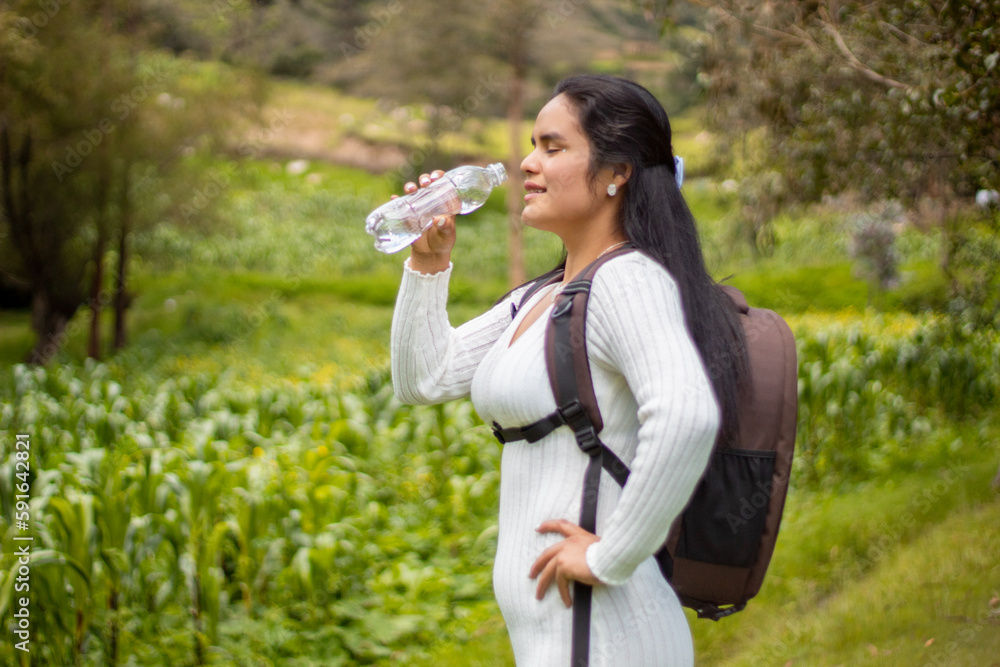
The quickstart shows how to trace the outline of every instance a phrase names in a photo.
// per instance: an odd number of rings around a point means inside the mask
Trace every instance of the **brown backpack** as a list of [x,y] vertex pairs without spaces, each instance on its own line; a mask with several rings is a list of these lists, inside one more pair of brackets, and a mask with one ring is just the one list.
[[[746,340],[752,383],[740,411],[741,427],[736,447],[717,442],[706,471],[684,510],[674,523],[663,547],[656,555],[660,568],[683,604],[695,610],[700,618],[716,620],[740,611],[759,592],[776,543],[791,470],[797,417],[797,358],[794,337],[786,322],[771,310],[750,308],[741,292],[727,285],[722,288],[737,306]],[[603,423],[594,393],[586,347],[586,312],[592,280],[598,269],[610,259],[635,250],[627,246],[597,259],[560,292],[546,329],[546,357],[550,381],[558,407],[554,413],[528,426],[504,428],[494,422],[493,432],[501,443],[524,439],[533,443],[564,424],[573,430],[579,447],[591,457],[585,476],[580,526],[595,533],[597,499],[601,469],[606,471],[623,487],[627,481],[629,468],[597,438]],[[573,607],[573,665],[588,664],[591,587],[576,583]],[[562,278],[557,274],[537,281],[520,300],[521,307],[540,288]]]

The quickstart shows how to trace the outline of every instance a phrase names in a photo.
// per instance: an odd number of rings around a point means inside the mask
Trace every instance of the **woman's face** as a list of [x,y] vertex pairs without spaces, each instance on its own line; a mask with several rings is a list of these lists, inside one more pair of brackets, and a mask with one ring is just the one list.
[[584,229],[604,202],[603,192],[595,189],[601,185],[599,180],[592,185],[588,176],[591,152],[589,142],[579,123],[577,114],[564,95],[559,95],[548,102],[538,114],[533,130],[531,140],[534,150],[521,162],[521,169],[526,174],[523,221],[526,225],[562,235]]

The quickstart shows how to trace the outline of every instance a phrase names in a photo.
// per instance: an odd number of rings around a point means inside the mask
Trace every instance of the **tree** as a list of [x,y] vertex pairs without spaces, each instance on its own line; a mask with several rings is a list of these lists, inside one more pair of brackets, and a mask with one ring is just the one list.
[[[45,364],[67,339],[66,325],[82,304],[90,306],[92,316],[88,352],[93,356],[101,355],[100,310],[113,300],[116,309],[115,346],[125,344],[125,312],[129,298],[126,286],[129,236],[143,209],[135,198],[139,170],[165,182],[183,150],[210,145],[231,125],[230,113],[244,111],[240,101],[253,97],[246,86],[235,85],[225,76],[193,77],[184,63],[164,55],[140,51],[144,43],[131,2],[97,1],[53,5],[51,11],[38,12],[36,3],[16,2],[0,10],[0,233],[0,254],[9,260],[0,280],[22,287],[31,293],[32,325],[39,338],[28,360]],[[109,293],[105,271],[106,261],[117,258],[115,286]],[[109,251],[116,239],[116,253]]]
[[[103,48],[70,55],[64,49],[72,42],[93,44],[99,41],[94,22],[73,25],[85,11],[77,5],[59,8],[54,14],[28,14],[28,3],[15,3],[13,10],[0,12],[0,64],[0,91],[3,113],[0,123],[0,170],[2,174],[2,221],[7,228],[16,264],[7,271],[28,286],[31,295],[32,325],[39,337],[30,359],[43,363],[58,349],[67,324],[84,299],[83,285],[89,254],[78,242],[80,228],[96,230],[97,245],[104,242],[103,226],[107,197],[107,140],[111,121],[102,125],[102,108],[110,82],[118,82],[119,70],[105,60],[106,76],[90,78],[84,73],[101,71]],[[24,15],[17,14],[23,4]]]
[[869,199],[899,199],[914,201],[927,194],[972,195],[977,189],[997,184],[1000,168],[1000,37],[994,28],[1000,5],[996,0],[965,2],[950,0],[916,3],[904,0],[880,0],[870,3],[784,2],[747,6],[730,0],[706,6],[712,39],[703,64],[716,128],[735,135],[757,127],[766,127],[769,143],[768,162],[782,166],[791,192],[804,202],[847,190],[859,191]]
[[[398,101],[419,101],[427,105],[427,140],[425,145],[414,151],[399,175],[409,181],[423,170],[449,167],[450,158],[440,146],[445,132],[459,132],[469,117],[487,114],[506,105],[511,142],[519,142],[520,123],[523,117],[523,83],[529,61],[526,39],[531,27],[525,24],[526,11],[538,4],[533,0],[499,0],[486,4],[461,0],[444,2],[398,5],[398,12],[361,29],[354,44],[361,49],[353,55],[355,70],[370,72],[360,90],[367,94]],[[508,164],[508,274],[511,282],[523,282],[524,276],[520,215],[519,158],[520,146],[512,147]],[[489,33],[502,34],[502,47],[495,49]],[[504,69],[512,70],[511,76],[505,76]]]
[[[828,194],[853,193],[870,202],[899,200],[912,211],[931,201],[944,234],[942,266],[956,296],[990,293],[998,272],[975,270],[972,283],[962,276],[970,266],[998,253],[999,216],[989,216],[985,237],[959,213],[959,201],[970,202],[978,189],[996,190],[1000,177],[1000,35],[996,29],[1000,0],[902,0],[742,3],[737,0],[690,0],[704,11],[708,39],[701,67],[713,128],[725,136],[733,146],[753,148],[744,152],[744,200],[757,202],[770,197],[759,185],[774,186],[773,175],[781,179],[779,190],[787,202],[813,202]],[[647,11],[669,13],[674,4],[670,0],[643,0]],[[991,239],[995,249],[969,254],[972,239]]]
[[509,69],[506,116],[508,127],[508,170],[507,203],[508,225],[508,281],[512,287],[524,283],[526,279],[523,251],[523,224],[520,216],[523,206],[523,186],[524,180],[519,167],[522,157],[523,138],[521,125],[524,118],[524,102],[525,86],[529,68],[533,60],[533,32],[542,6],[535,0],[494,0],[489,7],[497,35],[503,35],[495,50],[501,60],[506,63]]
[[[522,284],[526,279],[523,251],[523,225],[520,214],[523,207],[523,178],[520,169],[525,147],[522,124],[525,119],[525,101],[532,78],[546,82],[577,70],[585,70],[593,55],[595,36],[588,34],[592,25],[615,26],[610,32],[617,42],[624,34],[629,12],[622,8],[612,8],[599,3],[576,0],[552,4],[538,0],[492,0],[484,5],[484,14],[487,19],[483,40],[489,53],[504,65],[507,87],[505,114],[508,126],[508,181],[507,196],[508,222],[508,275],[511,286]],[[544,92],[549,92],[543,88],[532,92],[544,102]]]
[[[532,0],[490,0],[484,3],[465,0],[432,3],[387,2],[367,23],[355,28],[354,38],[342,46],[345,58],[337,68],[339,81],[353,92],[399,103],[423,103],[427,108],[427,143],[415,150],[401,174],[407,181],[422,169],[452,166],[448,163],[465,156],[446,155],[439,142],[445,132],[460,132],[469,117],[504,116],[508,123],[507,190],[508,228],[508,281],[517,285],[525,280],[521,215],[523,190],[519,166],[525,151],[523,124],[528,100],[539,101],[549,90],[553,79],[581,67],[592,58],[594,37],[589,31],[599,4],[575,1],[556,4]],[[619,25],[621,10],[615,9],[609,23]]]

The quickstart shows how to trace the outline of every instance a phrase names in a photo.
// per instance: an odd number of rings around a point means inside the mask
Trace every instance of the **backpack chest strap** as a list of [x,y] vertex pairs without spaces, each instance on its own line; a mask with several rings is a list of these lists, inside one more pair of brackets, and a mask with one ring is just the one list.
[[[495,421],[491,424],[493,434],[502,445],[523,440],[529,443],[533,443],[543,438],[559,427],[568,424],[563,414],[558,410],[543,418],[526,426],[505,428]],[[627,481],[630,473],[630,469],[615,452],[598,439],[598,444],[601,449],[602,458],[601,463],[603,468],[615,481],[619,486],[623,487]]]

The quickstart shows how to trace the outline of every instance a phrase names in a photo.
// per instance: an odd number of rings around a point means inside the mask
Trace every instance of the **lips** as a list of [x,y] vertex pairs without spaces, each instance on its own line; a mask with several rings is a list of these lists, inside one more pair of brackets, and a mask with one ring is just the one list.
[[542,187],[535,183],[529,181],[525,183],[524,187],[526,192],[524,199],[527,201],[535,196],[547,192],[546,188]]

